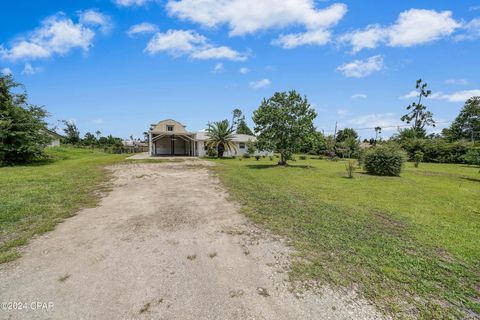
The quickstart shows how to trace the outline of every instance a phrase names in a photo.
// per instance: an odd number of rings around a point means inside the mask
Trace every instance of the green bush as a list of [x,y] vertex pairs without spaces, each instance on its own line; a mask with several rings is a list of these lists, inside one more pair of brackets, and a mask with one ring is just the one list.
[[250,154],[246,153],[242,155],[244,159],[245,158],[250,158],[251,157]]
[[207,156],[212,157],[217,157],[218,153],[216,149],[212,148],[208,148],[207,152]]
[[421,151],[418,150],[414,152],[413,158],[415,167],[418,168],[419,164],[423,161],[424,155],[425,154]]
[[445,163],[468,163],[468,161],[465,157],[471,150],[480,152],[480,145],[464,140],[450,142],[444,139],[438,138],[433,139],[413,139],[400,141],[401,146],[408,154],[409,159],[415,161],[415,152],[419,151],[423,153],[423,158],[422,162]]
[[356,166],[356,162],[353,160],[348,160],[345,165],[347,174],[348,179],[349,178],[353,178],[353,174],[355,170]]
[[363,161],[364,168],[368,173],[376,175],[385,176],[399,176],[402,170],[404,162],[406,161],[407,157],[404,151],[395,146],[385,145],[369,149],[365,154]]
[[299,158],[301,160],[306,160],[307,158],[307,156],[305,155],[300,155]]
[[257,161],[261,158],[260,155],[255,155],[255,158]]

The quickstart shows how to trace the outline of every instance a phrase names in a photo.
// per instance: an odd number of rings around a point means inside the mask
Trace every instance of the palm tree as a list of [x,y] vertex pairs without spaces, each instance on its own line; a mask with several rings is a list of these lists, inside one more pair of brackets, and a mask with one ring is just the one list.
[[234,128],[230,124],[228,120],[221,121],[210,123],[207,126],[206,132],[207,132],[208,139],[206,143],[207,148],[213,148],[218,151],[218,156],[222,159],[225,150],[232,151],[236,151],[236,146],[233,142],[234,134]]

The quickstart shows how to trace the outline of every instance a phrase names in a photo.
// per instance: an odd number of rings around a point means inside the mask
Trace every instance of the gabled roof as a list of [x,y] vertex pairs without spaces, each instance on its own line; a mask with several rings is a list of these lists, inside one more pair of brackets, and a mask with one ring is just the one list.
[[[159,122],[155,125],[152,125],[153,128],[149,131],[152,133],[168,133],[175,134],[175,133],[179,134],[183,134],[188,133],[186,129],[185,130],[186,126],[175,120],[171,119],[167,119]],[[173,131],[167,131],[167,126],[173,126]]]
[[61,139],[64,138],[63,136],[54,131],[47,128],[44,128],[44,131],[48,134],[55,138]]

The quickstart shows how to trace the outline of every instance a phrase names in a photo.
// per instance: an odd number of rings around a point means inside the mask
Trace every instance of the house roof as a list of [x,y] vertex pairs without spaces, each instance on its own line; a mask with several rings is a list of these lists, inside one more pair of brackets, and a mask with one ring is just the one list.
[[53,138],[57,138],[59,139],[64,138],[63,136],[54,131],[47,128],[44,128],[44,131],[48,134],[52,136]]
[[[186,126],[175,120],[171,119],[167,119],[159,122],[155,125],[152,125],[153,128],[149,131],[152,133],[160,133],[181,134],[187,134]],[[167,131],[167,126],[173,126],[173,131]]]

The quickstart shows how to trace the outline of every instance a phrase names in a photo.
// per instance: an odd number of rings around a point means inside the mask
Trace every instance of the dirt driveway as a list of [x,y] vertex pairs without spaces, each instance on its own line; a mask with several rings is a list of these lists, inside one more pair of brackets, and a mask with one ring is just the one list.
[[34,239],[24,250],[23,257],[11,263],[0,265],[0,319],[275,319],[379,319],[380,317],[371,306],[348,295],[325,289],[321,294],[293,292],[287,278],[289,251],[282,241],[253,226],[239,211],[235,203],[228,201],[226,192],[207,167],[213,163],[198,160],[172,163],[137,163],[112,167],[114,190],[104,197],[98,207],[84,210],[61,224],[53,231]]

